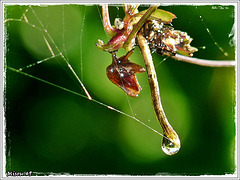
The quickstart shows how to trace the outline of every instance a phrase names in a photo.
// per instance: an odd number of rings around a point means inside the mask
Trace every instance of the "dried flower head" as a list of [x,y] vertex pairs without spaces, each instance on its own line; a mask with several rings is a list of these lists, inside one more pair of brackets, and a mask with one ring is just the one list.
[[145,24],[141,30],[144,36],[147,40],[149,44],[150,50],[155,51],[159,54],[163,55],[172,56],[176,54],[177,53],[182,54],[186,56],[192,56],[194,52],[196,52],[198,49],[190,45],[192,38],[185,32],[174,30],[174,28],[168,25],[164,25],[161,21],[149,20],[145,23]]

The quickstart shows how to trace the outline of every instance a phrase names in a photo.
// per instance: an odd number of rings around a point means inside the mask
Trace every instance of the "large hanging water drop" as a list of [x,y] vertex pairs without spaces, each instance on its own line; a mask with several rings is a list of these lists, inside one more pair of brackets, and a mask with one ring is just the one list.
[[178,137],[172,141],[170,140],[165,136],[164,135],[162,142],[162,149],[165,154],[170,155],[176,154],[180,149],[180,139]]

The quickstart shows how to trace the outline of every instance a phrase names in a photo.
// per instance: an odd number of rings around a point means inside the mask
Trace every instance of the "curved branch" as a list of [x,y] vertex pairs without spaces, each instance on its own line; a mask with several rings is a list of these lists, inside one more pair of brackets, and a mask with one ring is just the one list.
[[215,60],[209,60],[199,59],[197,58],[184,56],[179,54],[175,54],[175,56],[171,56],[171,58],[172,58],[179,61],[190,63],[202,66],[215,67],[234,67],[236,63],[234,60],[223,60],[219,61]]
[[167,155],[171,155],[174,154],[178,152],[180,148],[180,140],[177,134],[172,127],[168,121],[163,109],[161,102],[159,87],[156,73],[151,54],[148,44],[146,40],[140,31],[137,35],[138,44],[142,54],[144,60],[148,75],[148,79],[150,87],[153,105],[154,107],[155,113],[160,124],[163,130],[164,134],[162,145],[162,149]]
[[103,4],[102,7],[102,18],[105,32],[108,36],[113,37],[118,31],[111,25],[109,15],[108,9],[108,5],[107,4]]

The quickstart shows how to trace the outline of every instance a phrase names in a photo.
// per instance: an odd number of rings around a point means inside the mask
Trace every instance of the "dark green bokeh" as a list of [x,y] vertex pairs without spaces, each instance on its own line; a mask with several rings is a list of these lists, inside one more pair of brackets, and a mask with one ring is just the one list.
[[[159,80],[162,102],[168,119],[180,136],[181,142],[181,149],[178,154],[171,156],[165,155],[161,150],[161,141],[162,137],[130,118],[80,96],[73,94],[40,81],[7,69],[5,93],[6,141],[7,145],[6,160],[6,171],[31,171],[42,174],[55,173],[86,174],[170,175],[196,175],[211,174],[216,175],[231,174],[235,172],[235,68],[209,68],[175,61],[170,58],[159,64],[164,57],[154,54],[153,56]],[[63,6],[32,6],[32,9],[27,6],[5,6],[5,18],[20,19],[25,14],[28,22],[37,26],[15,21],[9,21],[5,23],[6,33],[6,66],[18,69],[52,56],[44,39],[45,37],[52,48],[55,55],[59,54],[56,45],[69,61],[80,77],[94,99],[111,106],[136,117],[153,128],[161,132],[152,107],[146,73],[137,75],[143,90],[138,98],[129,98],[118,88],[107,79],[105,69],[111,62],[111,54],[98,50],[95,45],[97,39],[101,39],[106,43],[109,38],[105,35],[100,16],[102,7],[94,6],[67,5]],[[235,50],[231,33],[234,22],[234,6],[164,6],[160,8],[174,13],[177,17],[172,24],[175,29],[185,31],[194,39],[192,44],[200,50],[193,55],[198,58],[220,60],[226,59],[230,60],[235,59]],[[83,90],[67,67],[63,59],[58,56],[43,63],[24,70],[24,72],[84,95]],[[122,9],[110,6],[110,15],[113,23],[115,17],[124,17]],[[130,60],[144,66],[138,47]],[[224,55],[214,43],[213,38],[229,55]],[[53,39],[52,43],[47,34],[37,28],[46,29]],[[212,37],[207,31],[206,26],[211,31]],[[126,52],[120,51],[119,56]],[[200,49],[203,45],[207,49]],[[199,18],[200,14],[204,21]]]

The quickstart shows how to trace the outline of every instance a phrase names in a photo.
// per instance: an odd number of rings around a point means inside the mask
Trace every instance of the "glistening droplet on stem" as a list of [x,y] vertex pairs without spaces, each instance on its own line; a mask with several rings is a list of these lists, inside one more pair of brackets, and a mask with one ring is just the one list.
[[164,136],[162,142],[162,149],[165,154],[170,155],[176,154],[180,149],[180,141],[178,137],[173,141],[169,140],[168,138]]

